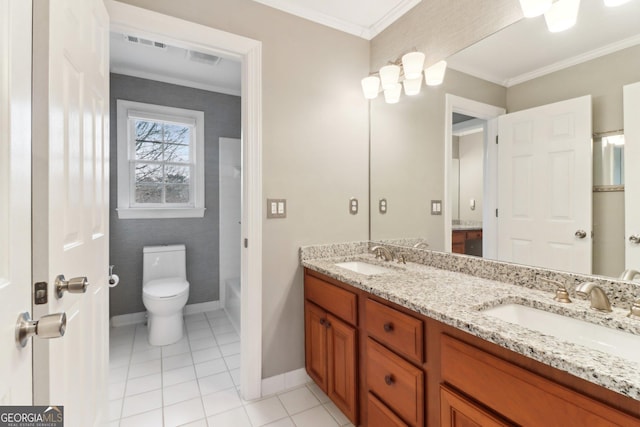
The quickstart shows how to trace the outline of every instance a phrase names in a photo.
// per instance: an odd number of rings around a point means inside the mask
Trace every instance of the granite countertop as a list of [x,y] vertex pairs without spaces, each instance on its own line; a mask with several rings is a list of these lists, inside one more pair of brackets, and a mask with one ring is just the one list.
[[[488,341],[634,399],[640,400],[640,354],[636,360],[628,360],[553,337],[487,315],[480,310],[507,303],[517,303],[585,320],[640,335],[640,320],[626,318],[628,311],[614,306],[612,313],[601,313],[590,309],[588,301],[575,298],[570,305],[553,301],[553,292],[496,281],[416,263],[401,264],[376,260],[373,255],[353,253],[343,256],[302,259],[303,266],[449,325]],[[368,276],[338,267],[334,263],[357,260],[389,268],[391,272]]]

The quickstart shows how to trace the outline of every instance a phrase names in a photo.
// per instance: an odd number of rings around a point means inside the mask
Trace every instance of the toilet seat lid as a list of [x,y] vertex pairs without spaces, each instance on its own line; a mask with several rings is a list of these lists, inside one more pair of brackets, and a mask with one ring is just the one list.
[[175,296],[188,291],[189,283],[185,279],[178,277],[170,277],[167,278],[152,280],[145,284],[143,288],[143,292],[151,296],[159,298],[166,298]]

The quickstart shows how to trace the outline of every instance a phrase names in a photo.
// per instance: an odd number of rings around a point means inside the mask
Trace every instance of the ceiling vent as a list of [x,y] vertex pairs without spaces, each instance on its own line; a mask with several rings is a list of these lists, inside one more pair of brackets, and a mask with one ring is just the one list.
[[164,43],[159,42],[155,41],[130,35],[124,35],[125,38],[128,42],[136,44],[140,44],[146,46],[153,47],[161,49],[166,49],[168,46]]
[[188,59],[192,61],[201,63],[213,66],[219,64],[222,59],[221,57],[205,53],[194,51],[188,50]]

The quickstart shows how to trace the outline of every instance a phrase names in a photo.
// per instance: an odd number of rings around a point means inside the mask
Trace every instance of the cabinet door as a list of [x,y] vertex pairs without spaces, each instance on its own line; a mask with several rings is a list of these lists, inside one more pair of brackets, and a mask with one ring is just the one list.
[[318,385],[323,391],[327,392],[328,381],[327,380],[327,343],[326,312],[312,303],[305,301],[305,364],[307,373]]
[[441,427],[504,427],[511,425],[504,422],[486,411],[476,404],[445,386],[441,386],[440,394],[441,402]]
[[383,403],[375,397],[372,393],[368,393],[367,399],[368,427],[409,427],[398,417]]
[[356,395],[357,391],[356,374],[356,368],[357,360],[356,356],[357,336],[356,329],[352,327],[328,313],[327,320],[328,371],[328,389],[327,394],[332,400],[355,425],[357,425],[357,412]]

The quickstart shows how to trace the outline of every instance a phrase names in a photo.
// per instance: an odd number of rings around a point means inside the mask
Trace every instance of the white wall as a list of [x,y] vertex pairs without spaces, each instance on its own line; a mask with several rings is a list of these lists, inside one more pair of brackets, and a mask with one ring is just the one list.
[[[482,221],[483,217],[483,172],[484,132],[480,131],[472,134],[459,136],[459,186],[460,190],[459,195],[459,212],[461,221]],[[470,209],[470,200],[475,199],[475,209]]]

